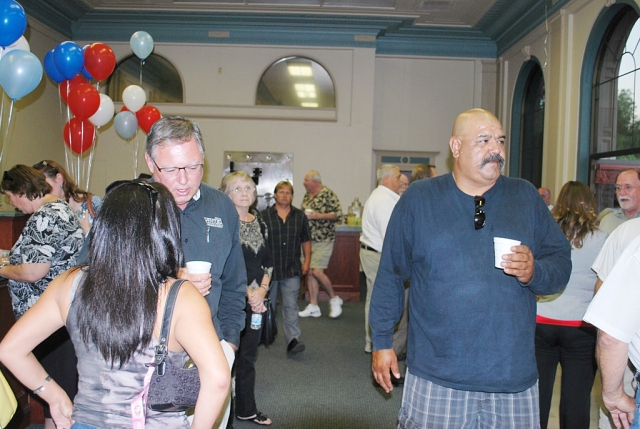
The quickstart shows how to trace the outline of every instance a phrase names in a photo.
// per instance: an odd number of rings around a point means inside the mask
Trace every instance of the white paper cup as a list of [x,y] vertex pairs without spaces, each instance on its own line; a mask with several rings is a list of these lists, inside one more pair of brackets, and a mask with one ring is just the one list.
[[190,261],[186,263],[187,272],[191,274],[200,274],[209,273],[211,268],[211,263],[206,261]]
[[305,209],[304,211],[306,215],[308,215],[312,213],[314,211],[311,209]]
[[521,245],[520,241],[504,238],[498,237],[494,237],[494,266],[499,269],[505,269],[500,265],[503,261],[502,256],[506,254],[510,254],[514,253],[509,249],[513,246]]

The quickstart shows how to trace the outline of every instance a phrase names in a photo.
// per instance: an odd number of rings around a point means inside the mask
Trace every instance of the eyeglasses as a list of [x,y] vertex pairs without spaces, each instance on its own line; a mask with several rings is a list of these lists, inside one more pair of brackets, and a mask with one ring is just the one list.
[[152,210],[152,217],[155,218],[156,210],[156,206],[158,198],[158,191],[150,184],[144,181],[138,180],[122,180],[111,183],[106,189],[106,194],[120,187],[127,185],[137,185],[142,187],[149,193]]
[[625,185],[615,185],[615,189],[616,193],[618,193],[622,191],[623,189],[627,192],[631,192],[632,190],[637,188],[636,186],[632,186],[627,184]]
[[244,187],[237,187],[231,190],[234,192],[235,194],[243,192],[250,193],[254,192],[253,191],[253,187],[252,187],[248,185]]
[[485,204],[485,198],[482,196],[474,196],[475,207],[475,211],[474,220],[475,229],[478,230],[484,227],[486,221],[486,217],[485,212],[481,209]]
[[47,169],[47,170],[51,170],[52,174],[56,175],[59,173],[58,169],[49,163],[45,160],[44,160],[32,166],[34,168],[41,171]]
[[157,164],[153,158],[152,159],[153,163],[158,171],[170,177],[175,177],[179,175],[180,170],[184,170],[187,175],[195,175],[201,173],[203,169],[203,163],[195,164],[184,167],[166,167],[160,168]]

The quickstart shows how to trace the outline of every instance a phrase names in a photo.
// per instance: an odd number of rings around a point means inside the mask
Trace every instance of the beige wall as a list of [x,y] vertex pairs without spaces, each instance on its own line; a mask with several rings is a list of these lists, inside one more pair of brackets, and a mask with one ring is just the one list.
[[[434,163],[440,173],[448,172],[451,168],[449,144],[453,122],[460,112],[475,107],[485,107],[492,110],[491,97],[483,93],[483,62],[472,59],[445,59],[398,57],[385,57],[376,58],[375,96],[373,150],[438,152]],[[488,72],[492,79],[484,79],[495,82],[495,72]],[[492,70],[491,64],[487,64],[484,68]]]
[[598,16],[606,6],[604,1],[597,0],[574,0],[567,5],[506,52],[499,58],[500,72],[499,116],[509,136],[515,85],[521,69],[526,60],[526,51],[538,59],[543,68],[546,95],[542,185],[550,188],[554,197],[566,181],[576,179],[580,98],[580,83],[585,49],[593,26]]

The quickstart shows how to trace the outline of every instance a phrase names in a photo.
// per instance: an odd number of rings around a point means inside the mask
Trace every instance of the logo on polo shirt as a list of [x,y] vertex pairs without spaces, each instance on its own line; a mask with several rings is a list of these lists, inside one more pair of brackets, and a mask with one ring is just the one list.
[[212,218],[204,217],[205,222],[207,226],[212,227],[219,228],[223,228],[223,224],[222,220],[218,217]]

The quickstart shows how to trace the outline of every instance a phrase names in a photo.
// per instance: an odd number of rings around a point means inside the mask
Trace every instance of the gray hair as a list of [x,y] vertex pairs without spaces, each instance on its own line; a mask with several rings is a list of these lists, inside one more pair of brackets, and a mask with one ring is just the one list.
[[198,145],[201,155],[204,156],[204,148],[202,136],[199,126],[196,122],[186,118],[178,116],[168,116],[160,119],[152,126],[147,137],[146,148],[146,153],[153,159],[157,148],[167,146],[183,144],[193,138]]
[[223,177],[220,188],[220,191],[229,196],[232,191],[231,184],[237,181],[245,181],[251,184],[253,188],[253,201],[257,200],[257,191],[255,183],[252,177],[247,173],[241,170],[237,170],[229,173]]
[[316,182],[320,184],[322,184],[322,181],[321,176],[319,172],[315,170],[310,170],[307,174],[311,180]]
[[399,169],[396,165],[390,164],[384,164],[378,168],[376,173],[377,181],[379,184],[381,182],[383,178],[393,176],[395,173],[394,169],[399,171]]

